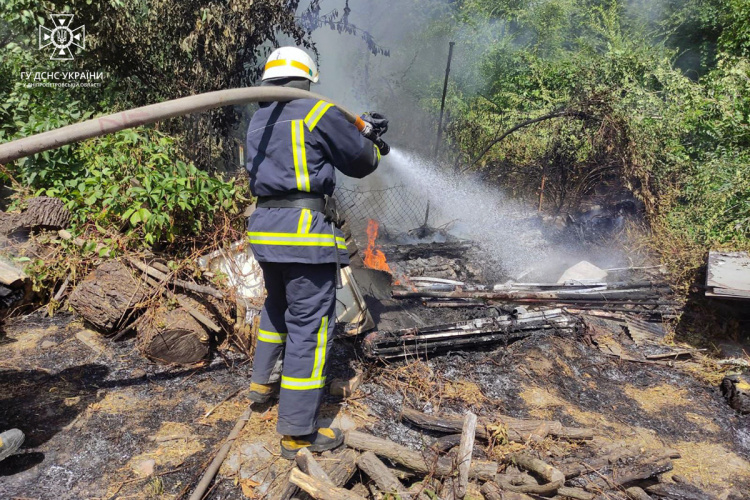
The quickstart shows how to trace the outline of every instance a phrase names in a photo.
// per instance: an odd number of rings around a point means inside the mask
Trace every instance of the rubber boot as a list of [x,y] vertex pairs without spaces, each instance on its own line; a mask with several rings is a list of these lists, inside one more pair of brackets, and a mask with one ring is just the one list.
[[24,433],[18,429],[10,429],[10,430],[0,433],[0,461],[1,461],[17,452],[21,445],[23,444],[25,437]]
[[307,448],[312,452],[321,452],[334,449],[343,444],[344,438],[343,434],[338,428],[320,428],[315,432],[306,436],[284,436],[281,440],[281,456],[286,459],[294,459],[298,451],[303,448]]
[[252,382],[250,387],[250,391],[248,394],[248,398],[255,403],[266,403],[273,397],[278,397],[280,385],[279,383],[267,384],[260,384]]

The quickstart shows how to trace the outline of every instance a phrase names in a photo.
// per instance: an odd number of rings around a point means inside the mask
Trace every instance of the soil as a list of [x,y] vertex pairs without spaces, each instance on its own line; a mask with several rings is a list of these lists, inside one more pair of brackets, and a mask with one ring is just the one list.
[[[673,448],[681,452],[666,480],[674,474],[721,497],[750,498],[750,416],[741,416],[726,405],[716,385],[694,375],[696,362],[653,364],[625,361],[611,353],[658,350],[659,346],[637,347],[617,322],[600,322],[596,330],[607,352],[579,337],[539,334],[510,345],[481,350],[448,352],[428,359],[410,359],[388,364],[364,361],[354,338],[339,338],[331,356],[329,379],[352,377],[357,370],[364,371],[364,382],[350,398],[325,397],[319,424],[361,429],[419,450],[439,436],[401,423],[399,416],[404,404],[421,411],[461,414],[468,409],[491,421],[498,413],[522,418],[556,419],[568,426],[594,428],[596,439],[581,444],[547,439],[538,442],[498,444],[476,451],[496,461],[521,448],[530,448],[556,463],[593,456],[605,449],[636,445],[644,449]],[[0,462],[0,498],[68,499],[185,498],[248,403],[246,394],[251,370],[247,359],[228,350],[215,355],[204,367],[170,368],[152,363],[138,354],[132,338],[114,343],[91,331],[67,312],[48,318],[41,311],[7,320],[0,335],[0,429],[19,427],[28,436],[21,453]],[[253,407],[254,413],[233,446],[208,497],[212,499],[266,498],[283,485],[291,463],[279,458],[275,403]],[[455,321],[494,313],[479,309],[426,309],[415,301],[383,301],[373,313],[379,324],[398,328]],[[581,487],[596,477],[585,475],[576,480]],[[372,287],[382,276],[371,276]]]
[[[0,429],[19,428],[27,435],[21,453],[0,462],[0,498],[69,499],[96,498],[173,498],[195,482],[216,448],[229,432],[247,403],[241,393],[217,408],[207,419],[202,416],[229,395],[248,386],[250,369],[247,360],[228,352],[201,368],[169,368],[153,364],[136,353],[133,339],[114,343],[87,329],[68,312],[49,318],[38,312],[6,321],[0,345]],[[155,476],[144,475],[152,465]]]

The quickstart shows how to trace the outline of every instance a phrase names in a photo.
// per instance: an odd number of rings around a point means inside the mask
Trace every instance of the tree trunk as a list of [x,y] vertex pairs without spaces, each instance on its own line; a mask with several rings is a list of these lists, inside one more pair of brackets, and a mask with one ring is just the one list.
[[122,327],[133,316],[137,315],[141,307],[140,303],[146,299],[149,288],[145,283],[134,278],[129,268],[117,261],[112,260],[104,263],[87,276],[71,293],[69,301],[74,310],[99,331],[106,334],[110,334]]
[[[147,311],[147,316],[138,326],[138,348],[145,356],[154,361],[166,364],[174,363],[184,365],[191,365],[199,362],[206,358],[209,352],[209,346],[210,336],[206,329],[183,307],[168,310],[164,306]],[[181,300],[188,301],[194,309],[201,309],[200,305],[195,301],[185,296],[178,296]]]

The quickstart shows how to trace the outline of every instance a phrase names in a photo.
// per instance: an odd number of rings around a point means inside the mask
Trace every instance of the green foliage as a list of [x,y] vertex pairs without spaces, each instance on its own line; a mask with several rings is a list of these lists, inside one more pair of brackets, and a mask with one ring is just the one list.
[[[573,211],[579,200],[604,186],[630,188],[645,204],[649,220],[680,244],[672,245],[700,253],[713,246],[750,247],[750,25],[750,3],[744,0],[661,2],[610,0],[551,0],[540,3],[522,0],[466,0],[461,2],[456,25],[448,35],[459,39],[466,30],[479,34],[485,46],[472,48],[480,65],[483,85],[473,87],[457,76],[449,93],[447,137],[453,147],[445,147],[456,165],[468,166],[512,194],[538,202],[542,177],[546,178],[545,199],[548,210]],[[548,118],[518,129],[497,143],[505,132],[534,118]],[[422,101],[434,110],[439,103],[432,99]],[[459,59],[457,73],[465,73]],[[436,23],[443,36],[446,26]]]
[[132,241],[144,243],[149,246],[163,242],[172,242],[180,236],[199,234],[219,211],[236,212],[244,199],[234,180],[226,182],[213,177],[180,158],[177,146],[172,138],[151,129],[131,129],[84,142],[76,152],[77,161],[75,165],[55,166],[34,171],[38,194],[57,197],[65,201],[74,216],[74,223],[80,226],[92,221],[101,233],[108,234],[123,228],[133,237]]

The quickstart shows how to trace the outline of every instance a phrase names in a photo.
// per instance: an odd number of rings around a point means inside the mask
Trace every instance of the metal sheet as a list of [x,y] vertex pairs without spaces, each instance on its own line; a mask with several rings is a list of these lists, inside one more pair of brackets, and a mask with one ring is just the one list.
[[716,297],[750,299],[750,255],[746,252],[717,252],[713,251],[709,253],[706,286],[707,286],[706,295]]

